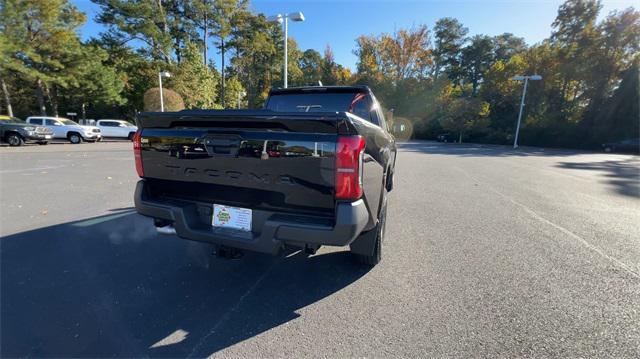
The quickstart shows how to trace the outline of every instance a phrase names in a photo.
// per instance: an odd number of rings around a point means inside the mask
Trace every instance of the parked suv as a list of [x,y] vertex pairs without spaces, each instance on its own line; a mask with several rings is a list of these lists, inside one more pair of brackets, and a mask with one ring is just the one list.
[[30,125],[15,117],[0,115],[0,139],[12,146],[19,146],[26,142],[32,141],[45,146],[53,136],[53,131],[44,127]]
[[101,131],[102,137],[126,138],[132,140],[134,135],[138,128],[134,125],[128,122],[123,120],[111,119],[102,119],[97,121],[96,125]]
[[102,140],[101,130],[95,126],[90,126],[80,125],[75,122],[65,118],[59,117],[32,116],[27,118],[26,122],[33,125],[41,125],[53,130],[53,138],[59,138],[66,139],[73,144],[77,144],[86,141],[93,142]]

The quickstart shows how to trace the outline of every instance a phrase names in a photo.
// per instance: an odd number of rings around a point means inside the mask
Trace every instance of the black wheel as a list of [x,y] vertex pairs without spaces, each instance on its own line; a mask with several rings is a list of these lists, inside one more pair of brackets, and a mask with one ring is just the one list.
[[390,192],[393,188],[394,173],[392,172],[391,171],[388,175],[387,179],[386,188],[387,192]]
[[74,144],[78,144],[82,142],[82,138],[80,134],[73,132],[72,132],[68,134],[67,137],[70,143]]
[[368,232],[361,235],[351,246],[352,253],[357,262],[369,266],[375,266],[381,261],[386,224],[386,216],[387,202],[385,197],[380,211],[378,223],[375,228]]
[[47,141],[38,141],[37,144],[40,145],[48,145],[49,142]]
[[6,136],[5,141],[11,146],[21,146],[24,142],[24,141],[20,135],[13,133],[11,133]]
[[135,135],[135,134],[136,133],[132,132],[130,133],[129,133],[127,138],[129,141],[133,141],[133,139]]

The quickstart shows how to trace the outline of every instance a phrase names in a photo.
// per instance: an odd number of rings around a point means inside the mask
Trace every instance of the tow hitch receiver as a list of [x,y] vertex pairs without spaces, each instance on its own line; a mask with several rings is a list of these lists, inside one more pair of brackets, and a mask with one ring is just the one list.
[[243,251],[238,249],[224,246],[215,246],[213,251],[213,255],[214,254],[221,258],[228,259],[239,259],[243,257],[244,253]]

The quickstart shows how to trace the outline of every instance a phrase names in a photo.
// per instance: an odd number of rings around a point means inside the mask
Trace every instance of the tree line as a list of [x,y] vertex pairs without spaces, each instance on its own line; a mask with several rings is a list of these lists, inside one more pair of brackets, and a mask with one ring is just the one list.
[[[415,138],[431,138],[446,132],[463,141],[506,143],[512,142],[523,84],[511,79],[516,75],[540,74],[544,80],[530,83],[521,132],[521,144],[574,147],[593,147],[602,142],[639,136],[639,80],[640,14],[633,8],[612,12],[599,21],[602,4],[596,0],[567,0],[559,9],[549,38],[531,46],[511,32],[496,36],[474,35],[456,18],[442,18],[431,28],[419,25],[389,34],[363,35],[355,39],[353,52],[358,59],[354,71],[337,63],[329,44],[322,53],[313,49],[302,50],[292,37],[288,42],[289,86],[317,84],[320,80],[324,85],[363,84],[371,87],[395,123],[405,124]],[[167,70],[172,76],[163,80],[166,109],[260,107],[271,88],[282,85],[283,33],[280,25],[250,11],[248,0],[92,0],[100,9],[95,20],[107,29],[98,36],[84,41],[78,35],[79,28],[87,21],[86,16],[66,0],[4,0],[0,5],[0,83],[3,95],[0,110],[20,116],[35,114],[63,115],[67,112],[77,112],[88,118],[123,117],[132,118],[140,111],[158,109],[158,72]]]

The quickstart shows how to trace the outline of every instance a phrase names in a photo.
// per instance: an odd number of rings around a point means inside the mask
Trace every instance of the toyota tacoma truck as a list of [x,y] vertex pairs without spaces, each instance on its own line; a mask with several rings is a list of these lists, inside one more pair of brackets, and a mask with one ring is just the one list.
[[264,110],[185,110],[178,112],[140,113],[133,145],[136,171],[141,179],[137,184],[134,197],[135,207],[140,214],[151,217],[160,233],[174,233],[186,239],[211,243],[219,249],[248,250],[276,254],[286,247],[297,247],[312,255],[321,246],[348,246],[359,262],[375,266],[381,259],[387,208],[387,194],[393,187],[394,170],[397,150],[394,138],[388,131],[382,109],[370,89],[364,86],[276,88],[270,92]]
[[41,145],[46,145],[53,138],[53,131],[42,126],[36,126],[30,125],[15,117],[0,115],[0,140],[7,143],[11,146],[20,146],[26,142],[35,142]]
[[83,141],[94,142],[102,140],[101,130],[95,126],[91,126],[81,125],[69,119],[58,117],[36,116],[31,116],[26,119],[28,124],[43,126],[52,130],[53,130],[53,137],[57,139],[66,139],[73,144],[78,144]]

